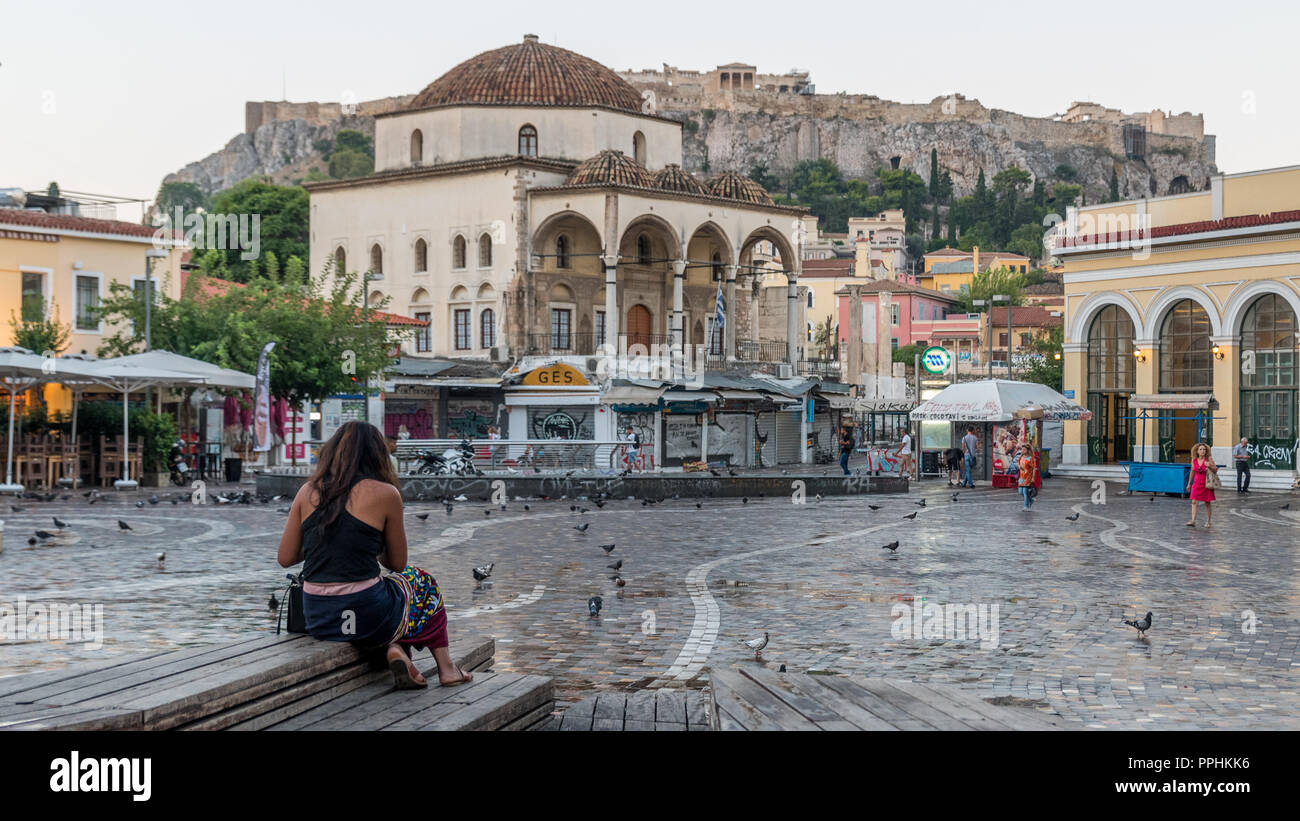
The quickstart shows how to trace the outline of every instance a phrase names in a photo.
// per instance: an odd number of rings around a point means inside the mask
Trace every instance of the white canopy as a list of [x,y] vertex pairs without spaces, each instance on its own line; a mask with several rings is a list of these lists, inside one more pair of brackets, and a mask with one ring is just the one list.
[[[220,367],[204,361],[161,350],[156,350],[143,353],[119,357],[102,362],[118,366],[127,366],[203,378],[201,384],[213,387],[232,389],[254,389],[256,380],[254,376],[236,370]],[[188,380],[172,384],[192,384]]]
[[953,384],[911,411],[909,415],[912,420],[992,422],[1009,421],[1017,410],[1030,406],[1042,408],[1044,420],[1085,420],[1092,417],[1089,410],[1042,384],[1007,380],[982,380]]
[[10,395],[6,473],[5,484],[0,488],[0,492],[23,492],[23,487],[13,482],[14,419],[16,411],[16,393],[47,382],[58,382],[62,379],[73,381],[92,381],[94,376],[94,364],[83,360],[52,358],[38,355],[25,348],[15,346],[0,349],[0,378]]

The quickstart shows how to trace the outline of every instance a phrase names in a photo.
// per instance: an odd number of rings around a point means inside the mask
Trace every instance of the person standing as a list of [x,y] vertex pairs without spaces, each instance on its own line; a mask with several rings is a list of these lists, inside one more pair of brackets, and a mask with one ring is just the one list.
[[1020,447],[1018,463],[1018,489],[1024,501],[1023,510],[1029,511],[1037,494],[1039,482],[1038,477],[1038,466],[1033,449],[1028,444]]
[[979,443],[973,426],[970,426],[961,441],[961,447],[963,454],[963,474],[961,484],[966,487],[974,488],[972,472],[976,465],[977,453]]
[[899,431],[902,440],[899,449],[895,452],[900,458],[900,476],[912,477],[912,438],[906,429],[900,427]]
[[[488,439],[491,441],[498,441],[502,438],[498,427],[494,426],[488,426]],[[488,449],[492,470],[496,467],[496,458],[497,449],[495,445],[489,445]]]
[[637,434],[632,426],[626,427],[626,441],[628,442],[626,455],[627,461],[627,470],[630,472],[636,469],[641,445],[639,434]]
[[1192,519],[1185,524],[1190,527],[1196,527],[1198,503],[1204,502],[1206,512],[1206,528],[1211,526],[1212,504],[1216,499],[1213,488],[1206,485],[1211,475],[1217,478],[1218,466],[1214,463],[1208,444],[1198,443],[1192,448],[1192,470],[1187,488],[1192,502]]
[[1248,438],[1243,436],[1240,441],[1233,449],[1233,455],[1236,471],[1237,493],[1249,493],[1249,488],[1251,473],[1249,462],[1250,456],[1248,445]]
[[958,447],[950,447],[945,453],[945,459],[948,476],[948,484],[950,487],[961,484],[962,479],[962,473],[963,455],[962,450]]
[[839,436],[840,462],[844,475],[850,475],[848,464],[854,446],[853,437],[848,426],[841,426]]

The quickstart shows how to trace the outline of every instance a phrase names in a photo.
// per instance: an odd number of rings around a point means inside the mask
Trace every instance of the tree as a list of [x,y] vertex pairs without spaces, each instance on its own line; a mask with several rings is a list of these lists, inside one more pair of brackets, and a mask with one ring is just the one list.
[[1037,260],[1041,258],[1044,252],[1043,245],[1043,229],[1032,223],[1024,223],[1013,230],[1009,240],[1006,244],[1006,250]]
[[39,302],[33,310],[24,304],[22,318],[11,312],[10,324],[15,345],[28,349],[39,355],[43,355],[48,351],[57,356],[63,353],[67,348],[71,332],[70,326],[59,322],[58,310],[56,306],[51,317],[46,316],[44,300],[38,297]]
[[[256,214],[259,220],[260,253],[273,252],[278,259],[287,261],[290,257],[309,258],[309,201],[307,192],[300,187],[275,185],[262,178],[253,177],[244,180],[233,187],[217,193],[212,199],[212,211],[222,215],[248,215],[250,219]],[[202,248],[218,251],[224,258],[227,276],[234,281],[243,282],[251,279],[256,260],[244,260],[241,255],[250,249],[218,248],[218,237],[204,235]]]
[[937,154],[937,149],[932,146],[931,155],[929,189],[931,201],[936,203],[939,199],[940,183],[940,177]]
[[1120,200],[1118,176],[1116,170],[1113,170],[1110,182],[1107,202],[1116,202]]
[[207,210],[209,206],[209,199],[197,183],[191,182],[167,182],[162,185],[159,191],[156,207],[163,215],[172,216],[174,211],[178,206],[185,216],[199,209]]
[[750,170],[749,177],[769,192],[775,192],[780,188],[781,182],[779,177],[770,173],[766,164],[756,164]]
[[822,356],[827,356],[831,359],[838,359],[838,339],[835,334],[835,320],[833,315],[828,315],[824,320],[816,325],[814,331],[814,343],[822,352]]
[[957,295],[961,305],[961,311],[967,313],[977,312],[974,300],[990,301],[993,295],[1006,295],[1011,297],[1011,304],[1018,305],[1023,303],[1023,275],[1005,268],[1000,268],[977,273],[973,276],[971,286]]
[[1032,344],[1034,353],[1041,355],[1042,359],[1031,364],[1020,376],[1023,381],[1043,384],[1059,392],[1063,386],[1063,326],[1058,326],[1050,329],[1046,335],[1035,339]]

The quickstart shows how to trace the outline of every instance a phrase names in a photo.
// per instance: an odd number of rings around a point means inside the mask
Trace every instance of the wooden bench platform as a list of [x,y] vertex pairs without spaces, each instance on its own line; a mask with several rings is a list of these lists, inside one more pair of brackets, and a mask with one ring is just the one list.
[[954,686],[879,678],[777,673],[766,669],[711,670],[710,718],[714,730],[1050,730],[1079,729],[1083,727],[1030,708],[994,705],[969,691]]
[[705,696],[700,690],[666,689],[643,690],[631,692],[603,693],[583,699],[537,729],[545,730],[578,731],[711,731],[705,708]]
[[[554,704],[550,678],[487,673],[496,648],[492,639],[470,638],[453,644],[452,655],[462,667],[477,672],[474,682],[459,687],[395,692],[390,673],[373,653],[368,656],[346,644],[319,641],[306,636],[253,634],[231,643],[166,652],[146,653],[52,671],[0,679],[0,730],[233,729],[262,729],[274,727],[340,701],[348,706],[331,714],[352,711],[372,715],[377,701],[392,707],[397,701],[429,707],[445,702],[430,724],[439,729],[501,729]],[[435,667],[432,658],[423,654],[417,662],[423,673]],[[362,730],[381,720],[373,717]]]

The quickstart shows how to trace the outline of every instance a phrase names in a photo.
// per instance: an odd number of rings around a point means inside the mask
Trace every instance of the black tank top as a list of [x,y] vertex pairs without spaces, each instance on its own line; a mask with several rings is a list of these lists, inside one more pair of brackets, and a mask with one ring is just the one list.
[[364,522],[345,510],[332,528],[328,529],[323,540],[314,525],[322,512],[318,507],[302,524],[304,559],[303,577],[306,581],[316,583],[331,583],[364,581],[380,575],[378,559],[384,548],[382,531]]

